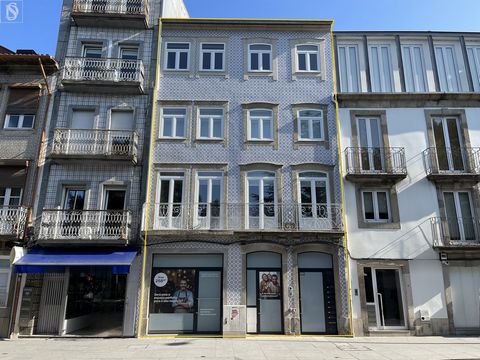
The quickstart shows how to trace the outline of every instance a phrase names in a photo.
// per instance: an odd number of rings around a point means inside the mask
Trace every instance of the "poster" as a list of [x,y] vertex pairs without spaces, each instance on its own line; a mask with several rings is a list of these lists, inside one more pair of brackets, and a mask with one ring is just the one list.
[[151,300],[150,313],[193,313],[195,308],[195,270],[189,269],[167,269],[153,268],[152,274],[151,295]]
[[281,299],[280,273],[277,271],[259,271],[259,294],[260,298],[265,299]]

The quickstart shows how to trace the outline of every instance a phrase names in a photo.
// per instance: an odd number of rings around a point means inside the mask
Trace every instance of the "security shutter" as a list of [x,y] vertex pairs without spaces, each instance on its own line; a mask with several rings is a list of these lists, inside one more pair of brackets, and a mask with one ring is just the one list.
[[39,88],[9,88],[9,96],[7,108],[7,114],[36,114],[39,104],[39,96],[40,92]]

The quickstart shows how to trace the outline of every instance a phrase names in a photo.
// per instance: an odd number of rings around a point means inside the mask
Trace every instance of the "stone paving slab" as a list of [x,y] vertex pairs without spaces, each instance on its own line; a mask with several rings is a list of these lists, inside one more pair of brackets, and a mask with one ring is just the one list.
[[358,338],[334,337],[315,337],[311,336],[299,337],[249,337],[245,339],[195,338],[111,339],[64,338],[32,338],[0,341],[0,359],[71,360],[125,360],[129,359],[184,360],[282,360],[364,359],[383,360],[453,359],[457,360],[470,359],[480,359],[480,337],[372,337]]

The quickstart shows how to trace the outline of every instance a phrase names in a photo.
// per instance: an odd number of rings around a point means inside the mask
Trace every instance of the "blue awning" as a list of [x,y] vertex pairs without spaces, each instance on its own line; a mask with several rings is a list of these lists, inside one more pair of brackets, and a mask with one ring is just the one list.
[[66,266],[95,266],[112,267],[113,274],[128,274],[132,263],[137,253],[137,250],[119,251],[114,250],[108,251],[103,250],[95,251],[74,251],[47,249],[33,249],[26,254],[13,264],[17,273],[34,273],[57,272],[63,272]]

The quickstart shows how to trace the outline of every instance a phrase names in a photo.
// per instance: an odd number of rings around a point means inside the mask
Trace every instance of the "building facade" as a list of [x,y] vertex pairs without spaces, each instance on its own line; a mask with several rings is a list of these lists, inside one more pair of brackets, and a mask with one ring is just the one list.
[[18,286],[10,262],[10,254],[14,245],[22,245],[27,242],[31,233],[29,227],[32,223],[32,209],[36,195],[35,190],[39,165],[42,155],[41,150],[44,144],[42,140],[51,103],[51,92],[53,88],[58,65],[56,61],[48,55],[38,55],[32,50],[19,50],[15,52],[0,46],[0,117],[1,121],[0,138],[0,324],[0,337],[8,336],[11,323],[10,318],[18,293]]
[[26,255],[15,263],[22,289],[17,312],[14,333],[20,335],[56,335],[133,336],[136,332],[137,303],[141,257],[137,257],[141,209],[145,195],[145,188],[142,181],[148,156],[152,93],[154,77],[159,16],[189,16],[182,1],[116,0],[65,0],[63,4],[57,50],[57,57],[61,66],[47,137],[48,147],[38,192],[38,204],[34,210],[35,234]]
[[480,282],[478,207],[479,158],[480,72],[480,35],[475,33],[385,32],[337,32],[336,36],[336,50],[339,110],[348,237],[351,271],[354,335],[365,335],[391,332],[422,335],[438,335],[480,332],[479,296]]
[[290,334],[349,334],[340,180],[337,153],[337,134],[333,94],[332,47],[329,21],[184,19],[162,19],[155,121],[153,125],[149,193],[145,207],[143,233],[146,239],[145,285],[140,334],[179,333],[206,333],[237,335],[265,333]]

